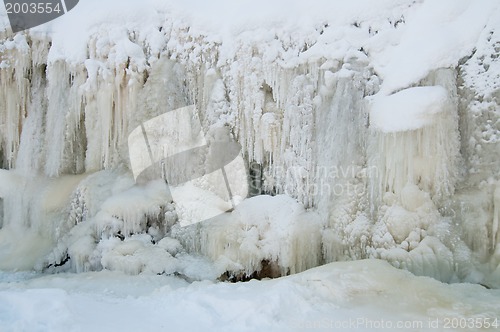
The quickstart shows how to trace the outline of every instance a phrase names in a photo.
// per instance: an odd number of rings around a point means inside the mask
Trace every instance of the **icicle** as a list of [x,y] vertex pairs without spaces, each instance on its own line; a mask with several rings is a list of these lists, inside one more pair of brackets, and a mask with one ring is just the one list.
[[[491,199],[491,186],[500,175],[492,172],[498,148],[498,105],[496,77],[498,32],[482,33],[476,53],[458,69],[460,82],[455,69],[439,69],[407,90],[445,91],[446,98],[434,100],[439,107],[402,130],[385,131],[375,127],[376,117],[373,113],[368,124],[368,97],[378,92],[380,81],[370,63],[380,50],[369,39],[378,31],[374,41],[390,29],[388,36],[397,44],[392,25],[382,16],[354,27],[339,30],[327,24],[320,29],[292,35],[281,30],[247,39],[244,32],[225,44],[169,15],[160,30],[155,26],[149,32],[97,27],[89,38],[84,61],[74,63],[51,50],[51,40],[28,33],[10,38],[0,33],[0,167],[19,170],[23,184],[11,191],[12,174],[0,169],[0,194],[3,198],[2,237],[29,232],[30,239],[42,239],[43,250],[55,246],[45,264],[60,263],[70,256],[74,271],[108,268],[125,270],[130,273],[167,271],[153,264],[148,253],[157,252],[167,266],[168,254],[152,244],[171,231],[189,251],[207,254],[226,270],[250,274],[263,268],[265,260],[282,275],[306,269],[326,261],[370,257],[385,258],[397,266],[443,279],[449,279],[455,267],[448,262],[462,263],[465,258],[494,265],[500,236],[498,188]],[[193,228],[172,227],[179,215],[196,213],[179,205],[174,208],[161,185],[135,186],[131,176],[127,140],[130,132],[140,124],[185,105],[195,105],[205,136],[213,139],[221,128],[227,128],[242,146],[246,161],[259,169],[259,190],[289,195],[277,199],[267,211],[257,204]],[[459,183],[459,138],[461,134],[465,173],[470,176]],[[460,134],[458,129],[456,89],[462,82]],[[344,38],[336,42],[338,30],[347,36],[350,28],[356,31],[353,45]],[[288,214],[274,215],[284,205],[291,207]],[[319,211],[305,213],[303,206]],[[252,219],[244,215],[253,213],[261,213]]]
[[[402,131],[386,132],[376,130],[371,141],[370,158],[370,165],[377,169],[379,176],[371,181],[371,185],[375,187],[376,196],[372,198],[373,204],[380,202],[385,192],[393,192],[398,195],[407,183],[417,184],[421,189],[431,193],[433,199],[437,201],[450,196],[454,193],[454,188],[457,177],[457,162],[459,153],[458,130],[458,121],[456,109],[455,76],[452,71],[443,69],[427,80],[444,86],[449,94],[447,100],[442,103],[438,112],[419,115],[418,120],[412,121],[411,125],[416,125],[417,121],[423,121],[431,116],[431,122],[413,130],[406,128]],[[408,103],[415,103],[417,100],[409,100]],[[431,107],[435,107],[439,103],[435,102]],[[404,108],[397,111],[404,112]],[[372,125],[375,118],[373,114]],[[418,88],[413,88],[416,93]]]
[[493,200],[493,219],[491,237],[492,237],[491,241],[492,243],[493,249],[498,248],[500,247],[500,186],[499,184],[495,190],[494,189]]
[[[193,232],[195,228],[199,230],[199,252],[213,259],[223,270],[235,274],[243,273],[248,276],[263,269],[263,262],[275,263],[279,270],[279,275],[286,275],[300,272],[317,265],[322,261],[321,248],[321,226],[315,213],[304,211],[303,207],[291,198],[284,196],[271,197],[267,196],[259,196],[249,199],[238,205],[233,213],[224,215],[196,226],[189,226]],[[190,248],[196,249],[196,246]]]
[[3,162],[6,168],[14,168],[20,141],[21,132],[25,117],[27,116],[30,92],[30,87],[29,74],[31,70],[31,61],[30,50],[25,35],[18,34],[11,40],[7,40],[0,42],[0,51],[2,52],[0,58],[0,105],[0,153],[3,153]]

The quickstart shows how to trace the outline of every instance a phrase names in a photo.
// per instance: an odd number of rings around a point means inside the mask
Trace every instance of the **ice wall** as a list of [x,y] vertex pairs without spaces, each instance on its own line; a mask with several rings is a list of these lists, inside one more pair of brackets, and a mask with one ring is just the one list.
[[[328,261],[378,257],[414,272],[447,281],[462,280],[481,281],[499,265],[499,135],[498,31],[498,11],[493,2],[482,9],[465,0],[445,22],[429,13],[439,10],[428,2],[389,1],[369,14],[353,5],[336,19],[313,17],[302,25],[238,26],[237,33],[214,31],[212,26],[159,9],[142,20],[132,15],[128,24],[96,23],[70,42],[56,33],[24,32],[13,35],[3,31],[0,43],[0,164],[10,179],[20,176],[25,185],[3,195],[2,232],[16,228],[48,241],[38,266],[61,265],[69,257],[73,269],[125,268],[127,263],[117,256],[139,253],[130,271],[174,271],[149,264],[154,250],[168,266],[171,253],[156,246],[163,237],[177,236],[186,250],[204,254],[228,270],[250,274],[261,269],[263,260],[275,262],[280,274],[293,273]],[[271,232],[278,244],[270,249],[260,242],[274,226],[270,210],[252,221],[236,211],[223,220],[172,234],[175,206],[158,188],[137,186],[131,180],[127,141],[129,135],[140,123],[186,105],[196,105],[205,138],[213,138],[225,127],[241,145],[255,194],[285,194],[318,214],[319,224],[289,215],[290,233]],[[420,26],[441,28],[453,35],[469,20],[474,24],[463,39],[457,37],[444,44],[427,35],[432,42],[421,57],[414,56],[420,49],[411,49],[409,40],[421,45]],[[126,246],[122,242],[138,234],[148,235]],[[6,188],[6,174],[0,184]]]

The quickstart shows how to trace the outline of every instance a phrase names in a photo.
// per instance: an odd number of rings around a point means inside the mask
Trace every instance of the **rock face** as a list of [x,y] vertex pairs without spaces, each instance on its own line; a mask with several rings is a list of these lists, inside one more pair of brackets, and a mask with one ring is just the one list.
[[[165,237],[177,237],[187,251],[202,253],[218,263],[221,271],[250,274],[272,267],[272,275],[294,273],[326,262],[374,257],[388,260],[391,264],[446,281],[480,281],[496,269],[500,261],[500,81],[500,39],[499,12],[496,4],[456,6],[455,14],[444,24],[430,2],[399,1],[353,20],[340,15],[327,21],[313,19],[310,25],[281,28],[279,24],[266,29],[243,25],[230,36],[210,28],[200,30],[197,21],[183,20],[160,9],[127,25],[96,23],[78,40],[81,53],[72,53],[61,35],[35,31],[12,34],[7,30],[0,34],[0,196],[0,233],[19,234],[20,243],[25,232],[44,239],[44,250],[38,250],[37,267],[59,264],[69,254],[72,268],[79,271],[115,266],[111,248],[119,248],[109,239],[148,234],[153,245]],[[195,104],[205,139],[211,141],[224,127],[241,146],[248,173],[251,194],[285,194],[311,210],[309,217],[296,219],[293,210],[287,223],[280,224],[272,210],[280,206],[261,203],[267,210],[248,221],[243,215],[257,208],[253,202],[212,224],[176,228],[176,220],[183,215],[159,185],[136,186],[131,175],[128,135],[142,123],[167,112]],[[434,42],[443,29],[455,36],[456,28],[470,23],[469,30],[447,44]],[[265,246],[265,238],[278,242],[275,249]],[[423,39],[427,38],[426,51],[417,56]],[[131,254],[150,246],[136,243]],[[158,255],[168,262],[172,255],[164,250]],[[202,180],[193,185],[207,190]]]

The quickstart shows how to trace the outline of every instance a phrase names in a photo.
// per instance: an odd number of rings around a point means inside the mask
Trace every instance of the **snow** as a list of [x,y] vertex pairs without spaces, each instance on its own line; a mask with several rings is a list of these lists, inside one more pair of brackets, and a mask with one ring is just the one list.
[[[199,331],[255,331],[259,330],[286,331],[319,330],[335,328],[347,331],[374,331],[374,324],[409,324],[412,330],[429,331],[442,329],[447,318],[493,320],[499,316],[498,290],[488,290],[478,285],[447,285],[428,278],[416,277],[407,272],[398,270],[383,261],[369,260],[365,261],[334,263],[293,276],[273,280],[253,281],[246,283],[215,283],[206,281],[189,283],[176,277],[154,276],[128,276],[122,273],[109,271],[45,276],[38,275],[0,275],[0,324],[4,330],[53,331],[155,331],[159,329]],[[385,331],[391,325],[382,325]]]
[[[288,2],[281,0],[270,3],[262,0],[256,1],[239,1],[217,0],[209,4],[195,0],[183,2],[150,0],[139,4],[132,0],[125,1],[118,7],[111,1],[103,2],[87,0],[78,4],[73,10],[57,20],[44,26],[35,28],[36,33],[48,33],[53,37],[54,47],[50,57],[51,61],[65,59],[71,62],[83,61],[85,56],[84,46],[90,36],[104,27],[116,42],[123,45],[128,43],[124,29],[116,29],[117,25],[126,24],[129,29],[140,31],[139,39],[147,39],[153,50],[158,51],[164,41],[159,35],[157,27],[163,23],[162,14],[168,13],[170,17],[175,17],[173,28],[189,26],[191,34],[209,36],[212,41],[221,42],[231,49],[237,35],[254,40],[269,39],[275,30],[282,31],[313,32],[309,27],[320,22],[328,22],[337,27],[343,27],[357,21],[367,20],[397,9],[402,10],[409,1],[397,0],[386,0],[376,4],[366,0],[346,4],[341,1],[317,1],[312,11],[311,5],[298,2]],[[331,13],[335,13],[335,20],[331,20]],[[326,50],[318,49],[323,55]],[[281,9],[286,6],[286,13]],[[341,35],[335,37],[341,39]]]
[[403,18],[407,24],[403,25],[402,32],[394,39],[389,41],[389,47],[380,49],[383,43],[376,43],[372,46],[377,54],[374,58],[375,69],[381,76],[384,82],[380,90],[387,94],[409,86],[425,78],[430,71],[440,68],[445,68],[456,66],[459,60],[471,54],[485,25],[490,19],[495,20],[494,12],[499,9],[497,1],[483,1],[479,6],[477,2],[465,0],[446,0],[437,2],[431,1],[426,1],[422,3],[418,10],[410,13]]
[[448,98],[447,92],[443,87],[439,86],[427,87],[421,87],[409,88],[398,92],[388,96],[376,96],[374,98],[370,114],[370,123],[373,128],[380,130],[386,133],[418,129],[435,122],[434,115],[442,111]]
[[[375,4],[366,0],[347,3],[340,1],[317,1],[313,4],[283,1],[242,1],[236,2],[224,0],[213,1],[208,4],[195,0],[183,2],[151,0],[140,4],[129,0],[117,7],[112,1],[104,2],[86,0],[59,19],[45,26],[34,28],[35,32],[49,33],[54,41],[49,56],[49,61],[60,59],[74,63],[85,60],[86,52],[85,46],[90,36],[105,29],[115,44],[116,53],[112,52],[111,60],[118,64],[128,58],[145,60],[142,50],[131,44],[124,28],[115,28],[125,21],[129,30],[140,31],[139,40],[145,40],[152,53],[159,53],[164,40],[156,28],[163,23],[161,14],[167,13],[176,18],[172,27],[189,26],[193,35],[208,36],[214,41],[223,45],[224,52],[234,53],[233,46],[239,38],[262,41],[271,38],[273,33],[282,34],[282,31],[292,31],[299,34],[303,40],[318,39],[307,53],[307,57],[316,58],[338,54],[343,57],[349,48],[364,48],[368,50],[377,72],[383,79],[382,91],[391,92],[422,80],[432,70],[456,65],[459,59],[470,54],[484,26],[498,7],[498,3],[493,0],[483,1],[480,6],[470,0],[448,0],[443,2],[387,0]],[[390,16],[394,23],[401,18],[405,24],[399,31],[384,31],[372,38],[365,34],[345,27],[355,23],[362,24],[382,16]],[[311,26],[325,21],[331,26],[326,36],[313,36]],[[347,36],[350,45],[342,46]],[[412,12],[404,7],[416,7]]]

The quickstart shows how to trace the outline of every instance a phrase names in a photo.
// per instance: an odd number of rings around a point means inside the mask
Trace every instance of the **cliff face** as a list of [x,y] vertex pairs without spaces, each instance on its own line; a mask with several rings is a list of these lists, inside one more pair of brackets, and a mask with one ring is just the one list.
[[[98,17],[76,29],[69,21],[77,15],[91,12],[91,7],[75,8],[67,20],[51,25],[49,31],[41,29],[14,34],[4,31],[0,42],[0,180],[3,211],[0,215],[0,235],[10,246],[0,256],[11,255],[5,267],[41,268],[68,263],[74,270],[124,268],[123,255],[137,256],[138,265],[127,272],[142,272],[140,266],[165,265],[177,252],[165,244],[171,240],[190,252],[201,252],[216,262],[219,270],[250,274],[263,268],[261,262],[275,262],[280,274],[293,273],[326,262],[372,257],[386,259],[393,265],[446,281],[469,280],[498,285],[500,254],[500,158],[499,7],[492,1],[480,5],[472,1],[442,2],[389,1],[368,11],[362,0],[328,15],[321,12],[341,6],[325,2],[311,9],[312,16],[293,22],[304,8],[294,8],[289,19],[279,16],[263,22],[250,15],[241,22],[228,18],[220,28],[200,13],[187,15],[181,5],[171,5],[135,15],[124,8],[126,24]],[[283,194],[294,198],[309,211],[285,198],[255,198],[218,220],[187,227],[179,227],[186,215],[158,182],[136,186],[131,174],[128,135],[145,122],[167,112],[195,104],[204,139],[215,140],[222,127],[241,145],[251,194]],[[41,249],[28,260],[17,258],[33,246],[25,243],[28,233]],[[199,181],[188,192],[211,189]],[[274,212],[288,206],[281,215]],[[191,209],[206,209],[195,204]]]

